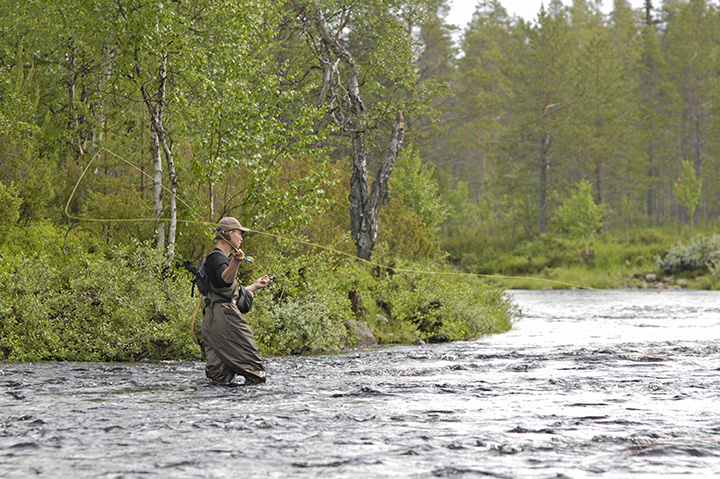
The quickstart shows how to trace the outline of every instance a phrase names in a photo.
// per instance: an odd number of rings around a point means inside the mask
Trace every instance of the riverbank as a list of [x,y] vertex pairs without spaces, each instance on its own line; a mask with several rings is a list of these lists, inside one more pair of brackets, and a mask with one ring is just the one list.
[[589,289],[608,290],[617,289],[640,290],[678,290],[682,289],[693,290],[720,290],[720,279],[707,273],[695,275],[666,275],[661,273],[651,272],[600,271],[568,268],[547,270],[536,276],[503,278],[499,277],[490,279],[508,289],[531,290],[556,289]]
[[[199,360],[203,356],[197,341],[202,317],[200,297],[191,295],[191,273],[180,265],[169,265],[163,254],[147,244],[85,248],[79,243],[67,243],[64,252],[32,249],[16,254],[6,254],[0,264],[0,359],[19,362],[48,361],[78,361]],[[397,273],[390,269],[379,269],[329,253],[312,253],[293,243],[282,248],[261,248],[254,264],[245,266],[239,275],[242,285],[265,273],[273,277],[269,286],[257,294],[252,310],[245,317],[252,328],[262,355],[277,356],[339,352],[361,340],[356,327],[347,327],[362,322],[380,343],[450,342],[509,330],[516,315],[514,306],[502,287],[468,276]],[[405,270],[434,271],[440,264],[397,264]],[[46,244],[58,247],[64,243],[48,232]],[[42,264],[42,274],[36,273]]]
[[458,268],[480,274],[510,289],[556,289],[579,288],[606,289],[681,289],[720,290],[720,272],[715,268],[720,262],[720,236],[709,230],[696,233],[693,238],[670,228],[646,228],[617,232],[604,232],[593,241],[591,250],[587,253],[575,243],[566,241],[562,236],[549,234],[530,240],[524,240],[501,237],[484,237],[472,248],[446,242],[443,247],[448,248]]

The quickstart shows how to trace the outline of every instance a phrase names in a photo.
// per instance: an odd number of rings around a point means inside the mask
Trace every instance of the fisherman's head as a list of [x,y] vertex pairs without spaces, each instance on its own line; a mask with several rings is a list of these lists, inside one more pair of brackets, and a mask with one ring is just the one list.
[[[227,241],[237,247],[242,240],[242,234],[251,230],[242,226],[240,222],[235,217],[223,217],[218,223],[215,229],[214,243],[222,240]],[[233,241],[235,234],[239,236],[239,241]]]

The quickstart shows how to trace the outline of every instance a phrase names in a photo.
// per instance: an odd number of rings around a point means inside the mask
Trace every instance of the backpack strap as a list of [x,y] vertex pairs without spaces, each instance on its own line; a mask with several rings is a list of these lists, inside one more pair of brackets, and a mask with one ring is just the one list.
[[[206,262],[208,257],[213,253],[218,252],[218,253],[222,253],[222,251],[218,249],[214,248],[216,249],[211,250],[203,259],[198,269],[203,266]],[[194,292],[197,287],[197,285],[194,279],[193,278],[191,289],[191,297],[194,297]]]

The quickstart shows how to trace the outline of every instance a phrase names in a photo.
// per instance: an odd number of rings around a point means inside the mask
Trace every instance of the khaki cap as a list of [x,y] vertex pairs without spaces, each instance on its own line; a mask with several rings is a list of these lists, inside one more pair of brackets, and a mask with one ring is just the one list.
[[216,231],[221,232],[227,232],[232,231],[238,229],[244,232],[249,232],[250,230],[242,226],[240,222],[234,217],[224,217],[217,223]]

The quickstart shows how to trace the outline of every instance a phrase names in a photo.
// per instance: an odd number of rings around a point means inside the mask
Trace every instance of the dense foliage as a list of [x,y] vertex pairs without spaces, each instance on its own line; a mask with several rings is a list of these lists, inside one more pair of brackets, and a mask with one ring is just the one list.
[[[719,181],[720,135],[719,94],[720,12],[717,3],[705,0],[647,1],[636,11],[624,0],[613,1],[610,14],[603,13],[600,3],[583,0],[545,2],[531,22],[509,15],[499,0],[479,0],[473,18],[462,33],[459,55],[446,54],[435,41],[434,56],[424,58],[430,71],[450,85],[447,95],[439,99],[439,127],[420,131],[416,137],[423,160],[436,166],[442,192],[452,209],[440,235],[450,244],[489,235],[506,244],[543,242],[542,236],[561,236],[564,230],[563,207],[581,180],[591,184],[594,202],[606,208],[602,231],[613,236],[627,227],[659,227],[702,224],[709,230],[717,226]],[[451,248],[453,257],[467,268],[475,268],[487,240],[479,238],[477,247]],[[442,33],[441,26],[435,25],[435,39]],[[493,269],[484,263],[481,270]]]
[[199,352],[193,346],[189,321],[195,301],[189,295],[189,272],[168,267],[161,252],[142,244],[114,247],[98,246],[92,239],[78,237],[66,243],[62,252],[64,238],[49,225],[37,225],[20,231],[24,238],[11,238],[22,250],[14,254],[5,254],[0,269],[0,349],[4,358],[26,361],[49,360],[87,360],[126,361],[150,358],[162,359],[199,357]]
[[[709,275],[702,287],[714,287],[718,277],[713,231],[719,216],[720,96],[720,10],[707,0],[678,0],[633,11],[625,0],[616,0],[609,16],[590,0],[550,1],[531,23],[509,16],[498,0],[481,0],[456,48],[445,20],[448,0],[241,0],[177,2],[146,0],[0,1],[0,356],[16,359],[107,359],[199,357],[188,327],[197,302],[189,296],[188,275],[211,247],[209,223],[230,214],[259,232],[245,243],[258,262],[242,273],[245,283],[264,272],[274,277],[249,319],[266,354],[332,351],[352,342],[343,323],[352,318],[369,323],[381,341],[440,341],[469,338],[509,328],[514,311],[499,287],[456,272],[506,276],[512,286],[624,285],[652,273]],[[709,234],[687,244],[687,226]],[[356,254],[372,262],[353,262]]]
[[[49,225],[39,224],[17,231],[8,239],[16,248],[3,250],[5,259],[0,265],[0,358],[18,361],[63,360],[128,361],[143,359],[201,359],[201,348],[196,345],[202,321],[202,308],[198,297],[191,297],[190,272],[168,265],[163,254],[149,244],[135,243],[119,247],[104,245],[91,235],[74,233],[69,240]],[[355,342],[343,322],[352,319],[368,322],[382,342],[439,341],[460,340],[509,329],[515,313],[502,289],[475,280],[453,277],[436,280],[421,274],[379,272],[336,253],[317,253],[291,242],[273,248],[267,243],[252,266],[248,265],[240,272],[243,280],[267,272],[272,274],[272,285],[258,294],[254,309],[247,316],[264,354],[290,354],[337,351]]]

